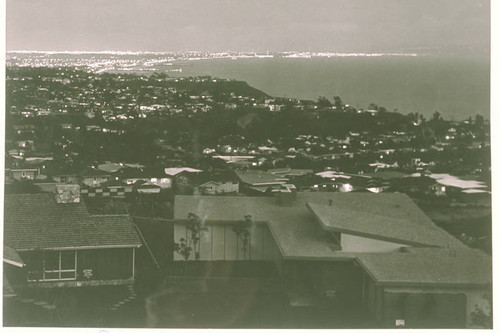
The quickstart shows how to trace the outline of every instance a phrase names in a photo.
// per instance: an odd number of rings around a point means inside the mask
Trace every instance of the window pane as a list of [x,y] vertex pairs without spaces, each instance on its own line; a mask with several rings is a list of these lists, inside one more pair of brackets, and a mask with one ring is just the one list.
[[42,280],[43,276],[43,275],[42,271],[30,271],[28,274],[28,280],[33,281],[38,280]]
[[72,272],[61,272],[61,278],[63,279],[67,279],[71,278],[74,279],[75,277],[76,272],[74,271]]
[[75,251],[61,251],[61,269],[64,270],[71,269],[75,269]]
[[43,271],[43,257],[41,253],[39,252],[34,252],[30,253],[27,253],[27,254],[23,256],[23,258],[29,271]]
[[45,280],[48,280],[59,279],[59,272],[45,272]]
[[45,266],[44,267],[46,271],[49,270],[59,270],[59,252],[45,252],[44,255],[45,262]]

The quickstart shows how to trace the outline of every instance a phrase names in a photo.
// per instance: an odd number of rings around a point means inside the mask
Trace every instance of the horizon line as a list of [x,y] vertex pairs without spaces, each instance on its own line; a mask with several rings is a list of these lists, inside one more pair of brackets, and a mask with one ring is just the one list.
[[429,53],[416,53],[394,52],[343,52],[321,51],[295,51],[291,50],[283,51],[265,51],[260,52],[256,51],[205,51],[189,50],[167,51],[121,51],[113,50],[91,51],[67,50],[7,50],[7,54],[11,53],[26,54],[32,53],[39,54],[113,54],[120,55],[159,54],[174,54],[187,53],[219,55],[230,54],[237,55],[235,54],[271,55],[281,54],[284,55],[295,55],[324,56],[409,56],[413,57],[418,56],[425,56]]

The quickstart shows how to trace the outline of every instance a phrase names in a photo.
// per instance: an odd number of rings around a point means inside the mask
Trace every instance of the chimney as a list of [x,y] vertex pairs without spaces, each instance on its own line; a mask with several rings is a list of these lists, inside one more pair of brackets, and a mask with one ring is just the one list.
[[55,198],[57,203],[65,204],[66,203],[79,203],[80,201],[80,189],[79,185],[75,184],[57,184],[55,190]]

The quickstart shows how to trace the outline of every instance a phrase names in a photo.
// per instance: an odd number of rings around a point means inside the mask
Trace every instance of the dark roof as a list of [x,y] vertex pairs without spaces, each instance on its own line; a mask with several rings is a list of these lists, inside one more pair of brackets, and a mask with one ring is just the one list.
[[94,168],[88,168],[79,174],[83,177],[88,177],[105,176],[110,176],[110,174],[104,171]]
[[52,164],[47,170],[47,174],[54,176],[77,175],[81,172],[81,169],[77,168],[73,168],[66,166]]
[[396,171],[379,171],[377,172],[370,173],[366,173],[363,175],[368,176],[374,178],[378,178],[386,180],[398,178],[403,178],[408,177],[411,175],[409,174]]
[[419,285],[427,284],[460,285],[489,285],[492,281],[492,258],[481,251],[468,248],[455,249],[435,248],[407,248],[405,252],[359,254],[357,260],[369,273],[378,284],[387,284],[402,285],[406,284]]
[[255,186],[259,185],[270,184],[284,184],[289,180],[282,176],[270,174],[270,173],[258,170],[249,170],[245,171],[235,171],[240,180],[244,183]]
[[101,184],[102,187],[131,187],[134,185],[130,185],[120,180],[116,180],[114,179],[112,180],[111,180]]
[[390,208],[386,211],[368,212],[364,210],[352,210],[349,206],[341,205],[335,205],[307,203],[308,207],[315,216],[320,224],[327,230],[339,232],[403,244],[418,246],[443,246],[447,245],[451,246],[456,245],[457,240],[445,231],[441,229],[433,224],[424,224],[412,222],[409,218],[400,216],[393,217]]
[[239,181],[239,179],[235,172],[231,170],[225,170],[215,169],[209,173],[210,180],[218,182],[237,181]]
[[429,177],[425,176],[421,176],[417,177],[411,177],[395,178],[390,180],[390,184],[394,187],[396,188],[413,187],[429,187],[435,184],[437,184],[435,180]]
[[268,172],[275,175],[288,176],[305,176],[303,175],[313,174],[313,170],[311,169],[302,169],[282,168],[275,168],[277,169],[272,169],[268,170]]
[[40,194],[14,194],[5,196],[4,221],[4,244],[18,251],[23,250],[92,247],[101,247],[116,246],[131,247],[140,246],[141,242],[131,224],[131,220],[124,214],[120,218],[105,216],[90,217],[84,202],[77,203],[57,204],[53,194],[45,193]]

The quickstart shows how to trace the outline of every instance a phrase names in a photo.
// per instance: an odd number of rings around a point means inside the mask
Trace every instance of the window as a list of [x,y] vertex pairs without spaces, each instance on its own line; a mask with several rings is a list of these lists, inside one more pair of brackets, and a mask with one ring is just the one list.
[[28,281],[45,281],[68,280],[76,280],[76,251],[48,251],[30,256],[28,276]]

